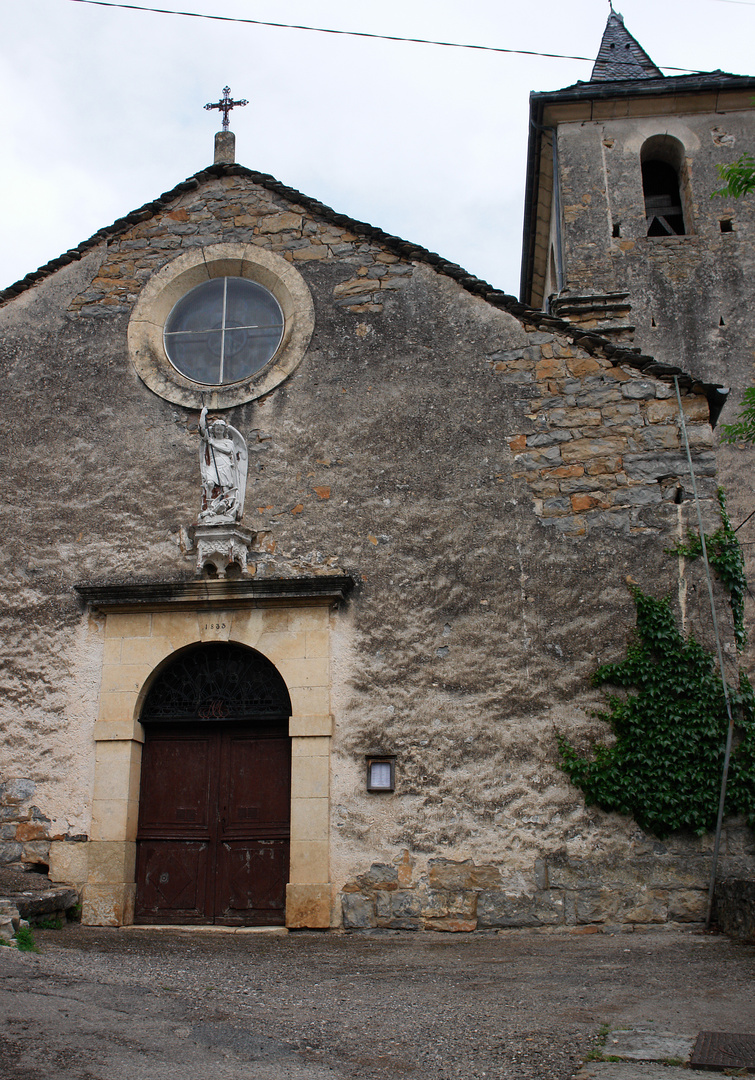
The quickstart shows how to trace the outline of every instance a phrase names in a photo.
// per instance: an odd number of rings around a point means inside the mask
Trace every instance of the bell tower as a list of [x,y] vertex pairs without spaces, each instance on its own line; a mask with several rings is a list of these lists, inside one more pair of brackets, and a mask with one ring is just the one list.
[[755,133],[755,78],[721,72],[665,76],[625,26],[621,15],[611,10],[590,79],[558,91],[532,94],[521,286],[522,301],[579,324],[667,365],[677,366],[706,381],[732,388],[724,420],[733,420],[743,390],[755,382],[755,309],[751,302],[755,265],[755,197],[738,201],[714,194],[722,184],[715,166],[733,161],[752,146]]

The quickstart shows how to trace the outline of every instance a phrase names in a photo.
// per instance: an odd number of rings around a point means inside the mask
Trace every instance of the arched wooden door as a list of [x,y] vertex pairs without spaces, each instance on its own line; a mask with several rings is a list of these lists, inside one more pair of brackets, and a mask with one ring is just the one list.
[[276,925],[285,923],[285,893],[289,864],[291,751],[287,728],[291,702],[284,681],[272,663],[256,651],[238,645],[212,644],[186,649],[161,672],[147,696],[141,718],[145,729],[137,842],[137,892],[135,918],[140,923],[217,923],[231,925]]

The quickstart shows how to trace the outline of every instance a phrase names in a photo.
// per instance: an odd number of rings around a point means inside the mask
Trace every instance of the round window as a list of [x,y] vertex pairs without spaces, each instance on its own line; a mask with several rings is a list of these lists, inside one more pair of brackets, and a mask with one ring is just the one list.
[[166,354],[175,368],[188,379],[201,384],[218,386],[236,382],[256,373],[268,363],[276,353],[283,335],[284,319],[280,306],[272,293],[256,282],[242,277],[218,277],[202,283],[192,289],[175,304],[165,324],[164,343]]
[[128,335],[129,354],[137,374],[150,389],[164,399],[191,409],[226,409],[266,396],[296,370],[306,353],[315,326],[314,307],[310,290],[296,267],[281,256],[251,243],[224,243],[192,248],[157,270],[144,284],[129,320]]

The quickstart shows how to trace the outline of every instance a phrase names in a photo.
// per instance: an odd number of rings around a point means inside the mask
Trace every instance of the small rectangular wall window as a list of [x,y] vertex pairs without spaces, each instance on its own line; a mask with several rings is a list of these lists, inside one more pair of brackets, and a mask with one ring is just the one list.
[[388,755],[386,756],[368,756],[366,760],[367,764],[367,791],[372,793],[391,792],[395,791],[395,756]]

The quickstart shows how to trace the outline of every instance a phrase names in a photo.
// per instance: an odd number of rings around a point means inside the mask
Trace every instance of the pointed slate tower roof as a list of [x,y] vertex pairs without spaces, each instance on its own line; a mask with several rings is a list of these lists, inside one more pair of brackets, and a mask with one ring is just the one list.
[[625,28],[622,15],[611,9],[591,77],[591,82],[643,79],[663,77],[663,74],[636,40]]

